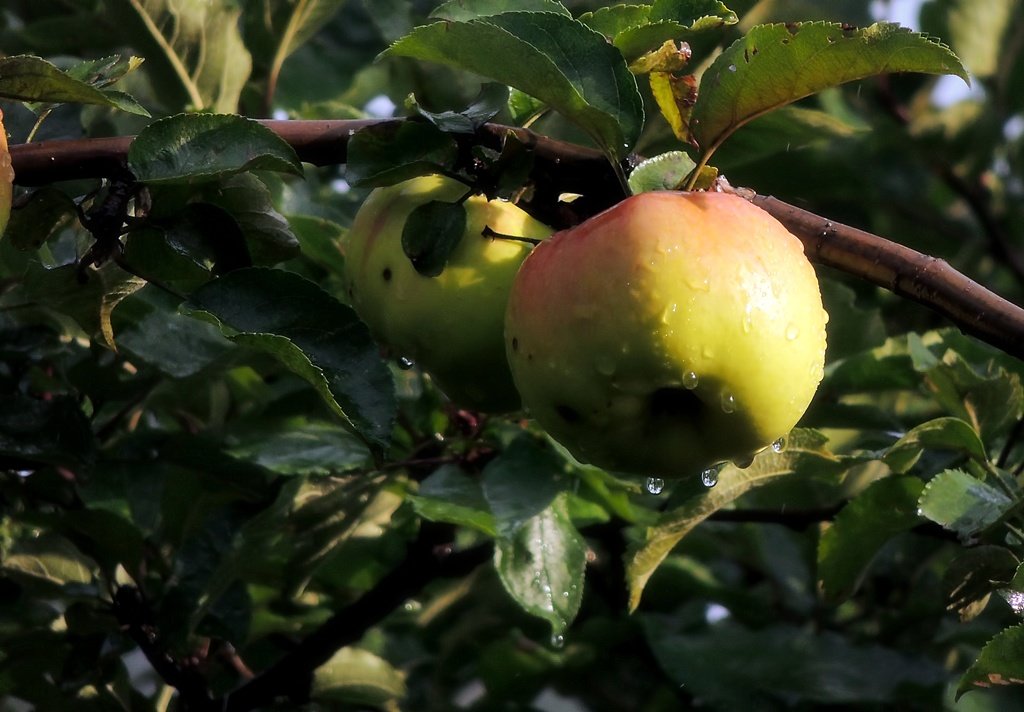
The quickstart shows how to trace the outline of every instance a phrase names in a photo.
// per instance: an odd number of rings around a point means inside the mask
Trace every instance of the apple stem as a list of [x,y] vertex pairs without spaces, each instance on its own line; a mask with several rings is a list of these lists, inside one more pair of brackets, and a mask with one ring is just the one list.
[[487,237],[509,240],[528,243],[532,245],[536,245],[540,243],[542,239],[536,238],[532,238],[521,236],[514,236],[496,232],[490,227],[485,225],[482,231],[482,236]]

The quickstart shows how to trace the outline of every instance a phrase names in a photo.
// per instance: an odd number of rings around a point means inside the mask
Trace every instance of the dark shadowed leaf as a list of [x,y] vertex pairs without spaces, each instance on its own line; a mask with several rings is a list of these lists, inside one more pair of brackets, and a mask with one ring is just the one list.
[[[961,620],[970,620],[982,612],[992,592],[1003,586],[1011,585],[1018,572],[1019,563],[1017,557],[1008,549],[1002,546],[990,545],[983,545],[964,550],[950,564],[943,578],[944,588],[947,594],[948,608],[959,613]],[[1005,591],[1024,590],[1024,585],[1019,589],[1002,589]],[[1019,600],[1024,604],[1024,592]]]
[[471,527],[491,536],[497,533],[495,518],[488,509],[488,505],[479,482],[471,478],[454,465],[445,465],[434,472],[421,483],[418,494],[407,496],[419,515],[431,521],[446,522]]
[[491,511],[496,519],[499,533],[509,538],[529,520],[547,509],[566,483],[565,463],[547,443],[529,435],[522,435],[514,440],[500,456],[487,465],[483,474],[483,491]]
[[823,705],[887,703],[900,698],[912,700],[925,688],[935,688],[945,683],[946,676],[941,666],[924,658],[916,659],[878,645],[857,645],[835,633],[827,632],[816,634],[806,629],[777,625],[760,630],[747,630],[725,623],[707,633],[681,634],[672,632],[670,623],[652,615],[644,619],[644,628],[658,662],[674,681],[692,694],[713,702],[719,709],[778,709],[783,701],[794,698]]
[[0,457],[13,460],[16,464],[31,467],[32,463],[59,465],[75,469],[89,467],[95,460],[96,444],[89,422],[75,401],[67,397],[57,397],[47,400],[39,400],[19,395],[5,395],[0,401]]
[[53,187],[43,187],[33,192],[26,201],[15,206],[11,213],[9,222],[4,232],[0,236],[8,240],[19,250],[36,250],[44,244],[58,226],[67,222],[69,218],[77,215],[75,203],[67,194]]
[[366,327],[351,310],[316,285],[293,273],[261,268],[233,271],[199,289],[186,304],[187,308],[208,313],[225,327],[231,340],[274,357],[290,370],[310,382],[331,408],[376,450],[385,449],[389,441],[396,408],[393,382]]
[[843,600],[854,592],[864,571],[880,548],[894,536],[910,529],[922,521],[917,511],[918,500],[925,483],[914,477],[895,477],[878,480],[847,504],[821,536],[818,548],[818,577],[826,599],[833,601]]
[[219,207],[231,215],[243,233],[253,265],[271,265],[295,257],[299,251],[299,244],[289,225],[282,215],[276,211],[268,188],[260,179],[250,173],[241,173],[229,177],[220,184],[205,191],[205,196],[210,203]]
[[350,431],[333,424],[301,417],[271,419],[250,425],[240,425],[230,432],[230,447],[228,451],[231,455],[284,475],[334,475],[367,466],[371,459],[366,446]]
[[516,88],[547,104],[581,127],[613,158],[625,157],[635,142],[643,125],[643,106],[635,81],[622,56],[597,33],[571,18],[555,13],[510,12],[465,22],[443,21],[420,27],[390,46],[385,55],[405,56],[437,62],[469,71]]
[[59,586],[67,584],[89,584],[93,579],[93,574],[96,564],[82,553],[69,541],[63,537],[51,532],[47,532],[36,538],[22,539],[15,543],[3,559],[0,569],[19,578],[39,581]]
[[350,138],[347,148],[346,178],[353,184],[368,187],[393,185],[414,177],[442,172],[453,167],[457,156],[457,146],[454,139],[429,122],[389,122],[363,128]]
[[414,102],[413,107],[418,114],[446,133],[474,133],[482,125],[493,118],[507,103],[509,98],[509,88],[503,84],[491,83],[486,83],[481,88],[480,92],[471,105],[461,111],[430,112]]
[[128,153],[129,168],[142,183],[196,183],[210,181],[247,170],[268,170],[302,175],[302,167],[293,148],[269,129],[255,121],[236,115],[198,114],[180,114],[156,121],[144,129],[132,143]]
[[402,247],[417,272],[426,277],[436,277],[443,271],[450,256],[457,247],[463,236],[466,224],[466,212],[462,203],[451,203],[433,200],[418,206],[411,211],[403,227],[402,238]]

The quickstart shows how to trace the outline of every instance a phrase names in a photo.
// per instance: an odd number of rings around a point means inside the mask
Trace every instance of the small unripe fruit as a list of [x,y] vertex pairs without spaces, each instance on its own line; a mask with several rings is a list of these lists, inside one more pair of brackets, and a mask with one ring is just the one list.
[[611,470],[663,478],[696,475],[710,465],[727,460],[745,463],[757,452],[787,433],[803,415],[823,375],[826,321],[816,277],[799,240],[766,212],[737,196],[717,193],[651,192],[631,197],[597,216],[540,244],[523,264],[512,289],[506,321],[506,347],[515,382],[531,415],[580,460]]
[[466,213],[466,229],[439,276],[430,277],[419,274],[402,248],[402,232],[412,210],[430,201],[457,202],[469,189],[456,180],[430,175],[373,191],[359,211],[345,242],[346,286],[351,303],[377,339],[389,347],[395,357],[411,360],[431,374],[444,392],[457,404],[470,408],[495,412],[514,410],[521,404],[506,361],[503,340],[504,314],[513,277],[532,246],[525,242],[485,236],[484,227],[502,235],[541,239],[553,232],[513,204],[474,195],[462,203]]

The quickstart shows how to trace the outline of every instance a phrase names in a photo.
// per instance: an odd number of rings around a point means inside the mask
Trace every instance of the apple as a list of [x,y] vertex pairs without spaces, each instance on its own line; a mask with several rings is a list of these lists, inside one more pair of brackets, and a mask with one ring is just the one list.
[[10,215],[13,193],[13,186],[14,172],[12,166],[12,161],[8,146],[6,132],[3,122],[3,114],[0,110],[0,236],[2,236],[6,228]]
[[786,434],[804,413],[823,375],[827,320],[814,270],[804,255],[801,242],[766,212],[735,195],[720,193],[649,192],[636,195],[573,228],[560,232],[536,247],[521,267],[511,291],[506,320],[506,349],[516,385],[531,416],[578,459],[609,470],[669,479],[692,475],[725,460],[748,464],[753,455]]
[[532,246],[529,242],[485,236],[485,225],[497,234],[536,239],[544,238],[554,232],[512,203],[475,195],[462,202],[466,213],[466,229],[439,276],[429,277],[419,274],[402,248],[402,232],[411,211],[430,201],[458,202],[467,192],[467,185],[443,176],[424,176],[373,191],[359,210],[344,245],[346,290],[352,305],[374,335],[395,357],[410,360],[431,374],[445,394],[459,405],[478,410],[502,412],[519,408],[520,402],[506,361],[503,338],[504,315],[513,278]]

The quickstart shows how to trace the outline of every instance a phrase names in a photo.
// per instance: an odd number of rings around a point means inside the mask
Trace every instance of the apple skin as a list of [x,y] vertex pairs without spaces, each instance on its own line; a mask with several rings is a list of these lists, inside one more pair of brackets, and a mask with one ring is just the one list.
[[12,166],[12,160],[9,151],[6,132],[3,122],[3,114],[0,110],[0,236],[2,236],[9,221],[13,196],[13,186],[14,172]]
[[749,462],[754,454],[790,431],[804,413],[823,375],[827,313],[823,310],[817,279],[799,240],[766,212],[737,196],[719,193],[648,192],[633,196],[600,214],[541,243],[525,261],[512,288],[506,320],[506,347],[515,382],[531,415],[578,459],[614,471],[664,478],[689,477],[720,461]]
[[346,288],[351,303],[378,341],[386,345],[395,357],[409,358],[430,374],[446,395],[462,407],[499,413],[520,408],[520,401],[506,361],[503,338],[504,315],[513,278],[532,246],[525,242],[483,236],[485,225],[500,234],[539,239],[548,237],[553,231],[513,204],[476,195],[465,201],[466,231],[440,275],[428,278],[418,273],[402,249],[402,230],[413,208],[433,200],[456,202],[468,191],[466,185],[442,176],[423,176],[388,187],[375,189],[360,208],[345,242]]

